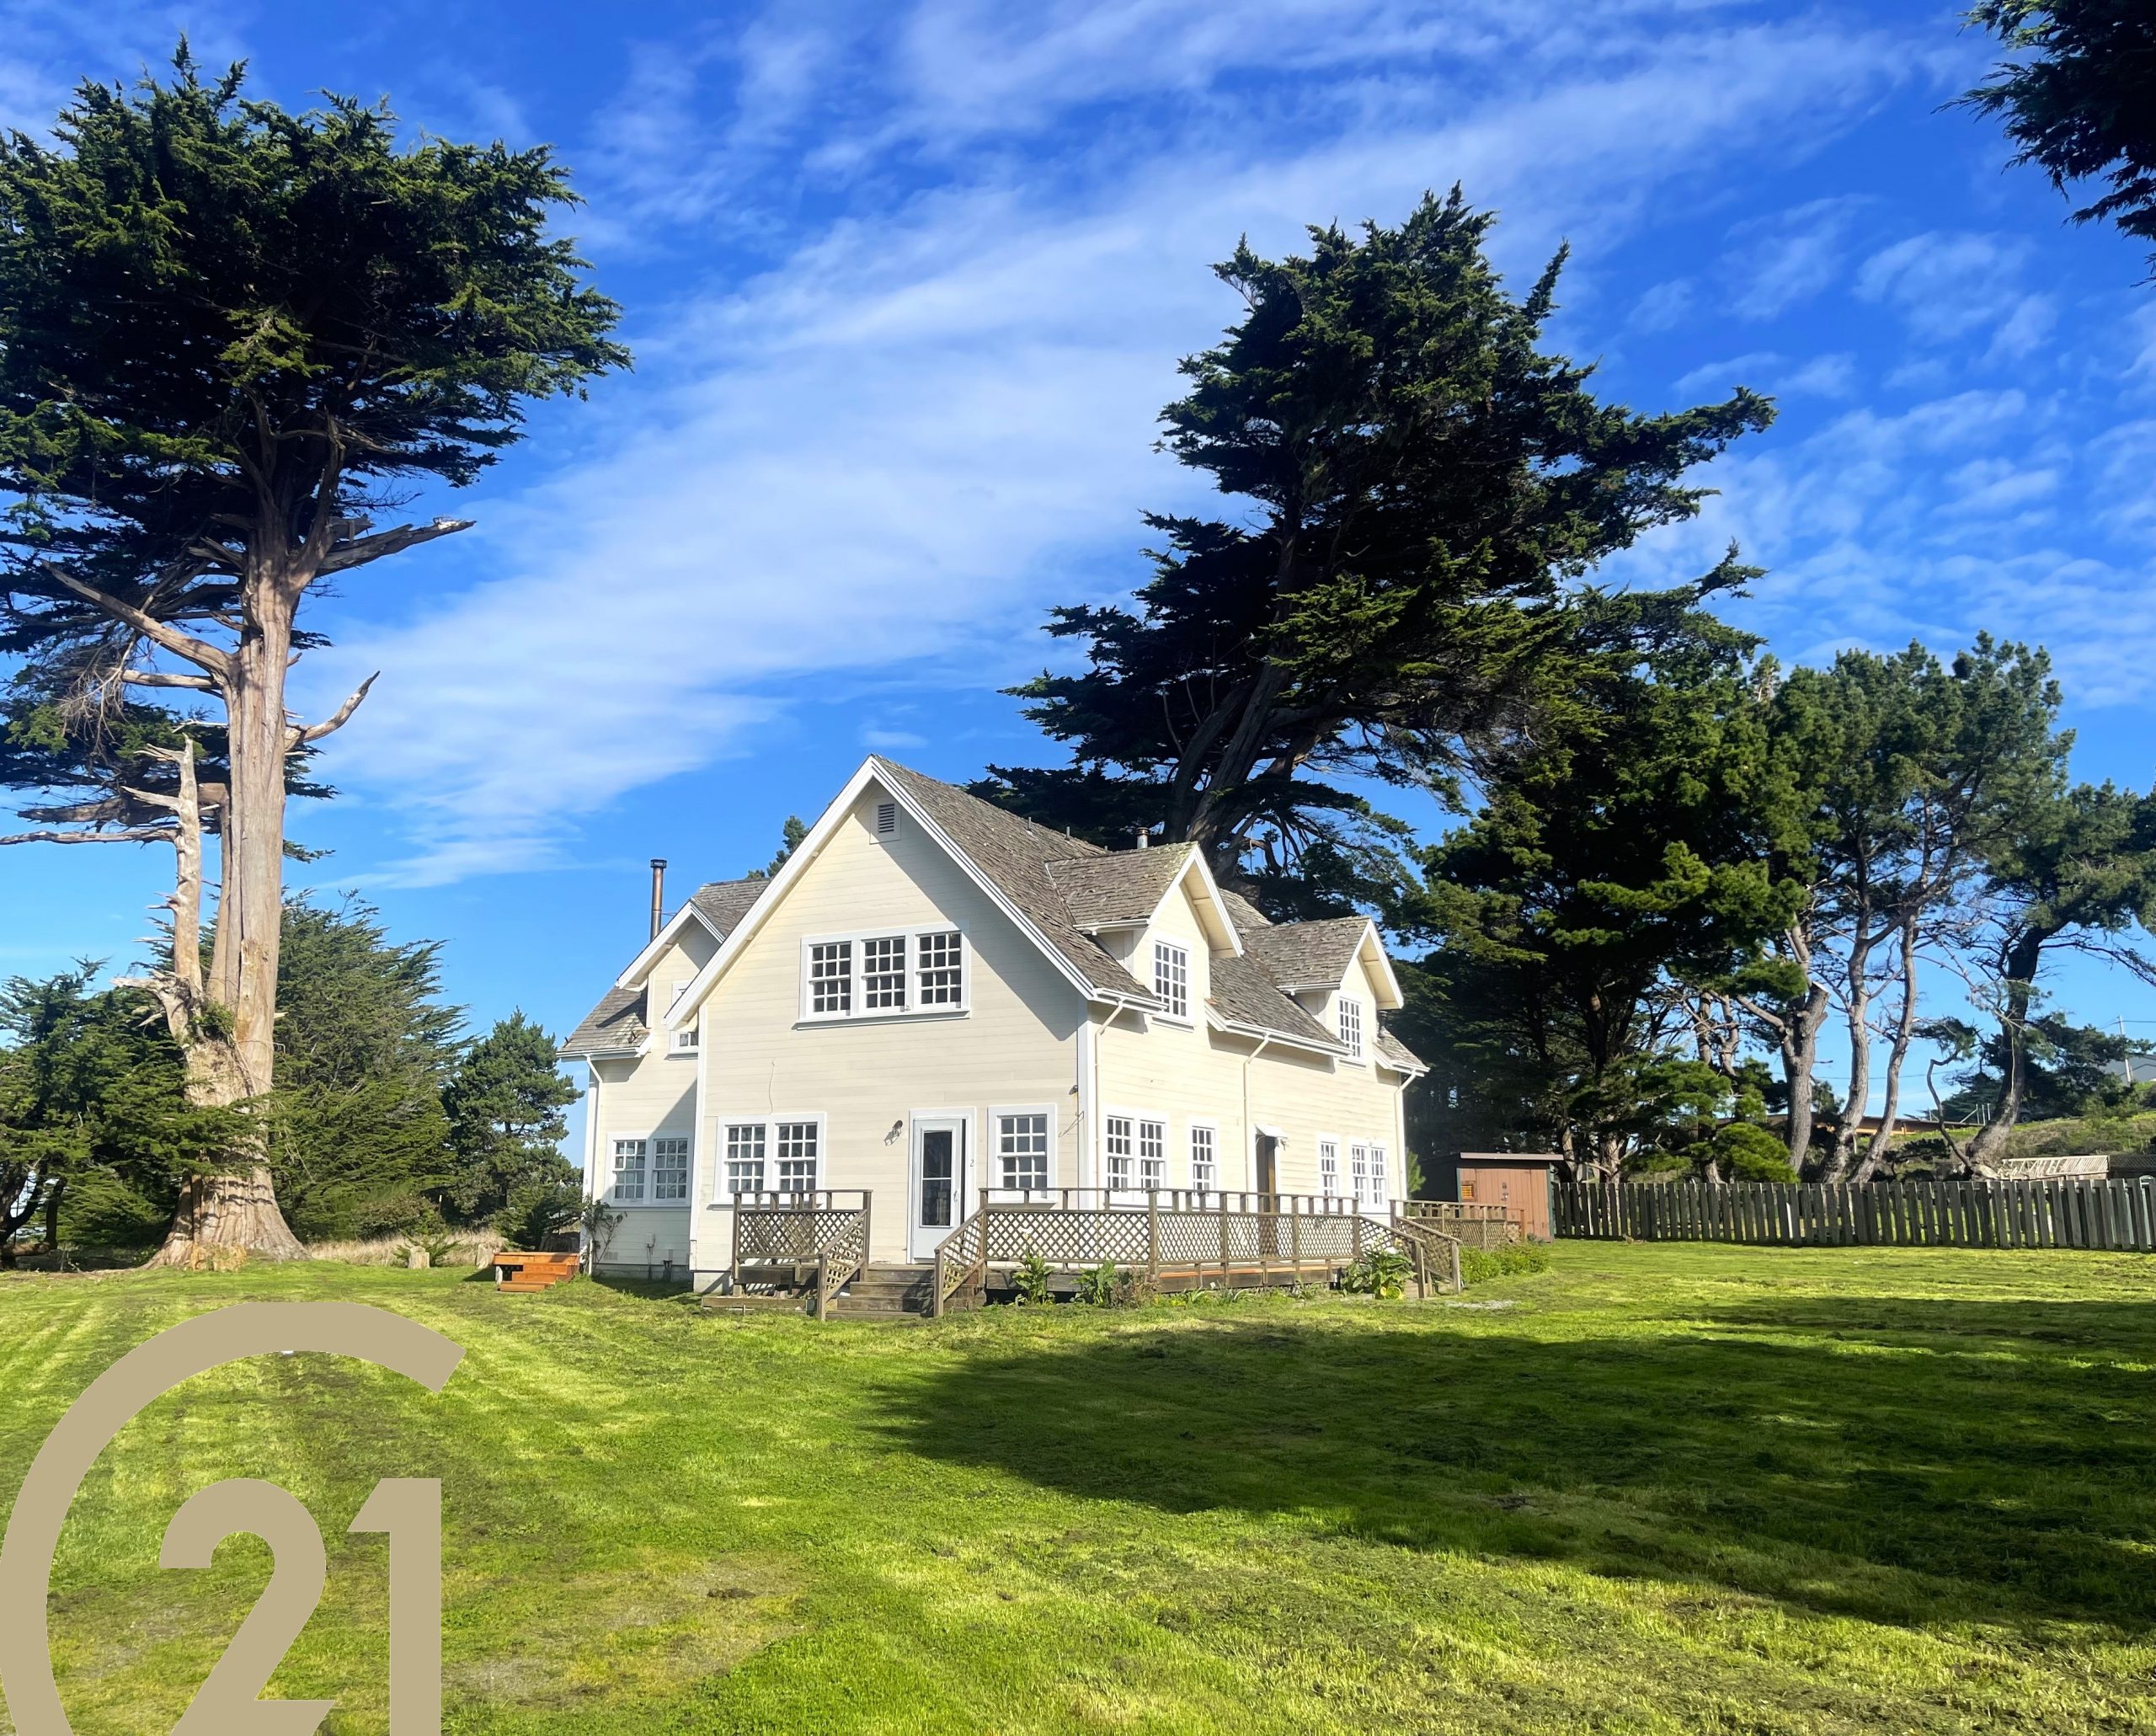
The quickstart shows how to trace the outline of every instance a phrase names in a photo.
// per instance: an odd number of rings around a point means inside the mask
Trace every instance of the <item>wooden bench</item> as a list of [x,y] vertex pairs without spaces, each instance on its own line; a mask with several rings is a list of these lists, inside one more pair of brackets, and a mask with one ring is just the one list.
[[504,1251],[492,1256],[498,1291],[530,1293],[545,1290],[579,1275],[580,1269],[579,1255],[573,1253],[527,1253]]

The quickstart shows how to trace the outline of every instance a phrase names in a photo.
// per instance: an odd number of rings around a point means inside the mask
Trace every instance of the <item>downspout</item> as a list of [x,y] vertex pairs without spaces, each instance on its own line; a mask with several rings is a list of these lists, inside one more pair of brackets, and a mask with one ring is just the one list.
[[1255,1159],[1255,1131],[1251,1107],[1251,1066],[1264,1053],[1271,1040],[1270,1036],[1261,1036],[1257,1048],[1244,1059],[1241,1072],[1242,1087],[1242,1147],[1245,1155],[1246,1190],[1254,1192],[1257,1178]]
[[696,1011],[698,1037],[694,1105],[691,1119],[688,1246],[686,1249],[691,1290],[697,1288],[700,1269],[701,1230],[710,1196],[705,1190],[702,1172],[703,1160],[711,1141],[707,1139],[706,1110],[709,1099],[707,1089],[708,1053],[703,1040],[702,1006]]
[[1097,1167],[1096,1145],[1097,1107],[1098,1094],[1098,1049],[1096,1028],[1089,1008],[1075,1034],[1075,1088],[1078,1098],[1077,1114],[1079,1124],[1075,1152],[1079,1188],[1092,1187]]
[[[588,1079],[585,1095],[586,1129],[582,1196],[588,1203],[600,1197],[596,1161],[600,1146],[600,1078],[595,1060],[586,1057]],[[587,1268],[596,1269],[596,1248],[590,1248]],[[590,1239],[587,1232],[581,1239],[588,1242]]]

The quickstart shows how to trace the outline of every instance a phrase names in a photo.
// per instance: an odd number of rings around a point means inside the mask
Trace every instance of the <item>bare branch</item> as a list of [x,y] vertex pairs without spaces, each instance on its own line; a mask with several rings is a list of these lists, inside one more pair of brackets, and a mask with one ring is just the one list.
[[44,831],[0,836],[0,847],[31,843],[76,844],[170,841],[178,836],[177,827],[145,826],[111,831]]
[[208,676],[164,671],[130,670],[123,672],[121,679],[128,684],[151,687],[182,689],[214,693],[221,691],[217,683]]
[[213,676],[222,678],[229,674],[232,660],[223,650],[157,620],[137,608],[83,582],[61,569],[45,564],[43,569],[64,587],[170,653],[194,663]]
[[473,521],[437,518],[426,526],[407,525],[331,546],[315,570],[320,575],[350,569],[419,545],[471,528]]
[[368,676],[330,718],[320,723],[302,728],[293,728],[290,732],[290,745],[296,746],[310,745],[334,734],[345,724],[364,701],[375,681],[379,679],[380,671]]

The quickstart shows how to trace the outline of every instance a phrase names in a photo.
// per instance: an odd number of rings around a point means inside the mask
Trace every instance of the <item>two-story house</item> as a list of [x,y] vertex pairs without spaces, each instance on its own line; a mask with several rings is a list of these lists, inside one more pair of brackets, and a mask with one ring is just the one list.
[[1383,1025],[1400,990],[1374,926],[1361,916],[1276,926],[1214,880],[1199,851],[1182,845],[1110,852],[1033,825],[945,784],[873,756],[862,765],[775,875],[703,886],[664,922],[564,1046],[589,1064],[586,1184],[622,1214],[600,1263],[718,1279],[733,1260],[738,1199],[846,1189],[866,1194],[867,1259],[924,1262],[986,1200],[1006,1196],[1138,1201],[1166,1189],[1199,1205],[1227,1193],[1305,1196],[1382,1216],[1406,1190],[1402,1092],[1423,1066]]

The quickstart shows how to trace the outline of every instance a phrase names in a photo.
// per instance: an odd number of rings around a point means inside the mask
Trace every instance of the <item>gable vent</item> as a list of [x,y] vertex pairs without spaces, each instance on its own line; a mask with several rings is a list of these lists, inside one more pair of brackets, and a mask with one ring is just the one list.
[[899,827],[899,807],[895,801],[884,801],[878,804],[876,808],[874,829],[877,837],[887,837],[895,836]]

